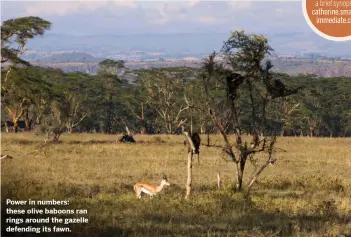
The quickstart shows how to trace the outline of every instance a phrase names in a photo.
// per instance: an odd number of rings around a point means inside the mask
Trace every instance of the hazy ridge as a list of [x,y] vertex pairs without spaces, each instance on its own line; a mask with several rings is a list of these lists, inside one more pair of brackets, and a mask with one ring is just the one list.
[[[274,65],[275,71],[286,73],[291,75],[304,74],[313,74],[324,77],[343,76],[351,77],[351,60],[347,59],[340,59],[321,57],[285,57],[281,56],[279,57],[272,57],[271,59]],[[88,53],[76,52],[68,52],[66,53],[60,53],[49,56],[47,56],[31,61],[32,64],[47,67],[59,68],[67,72],[79,71],[92,74],[96,73],[98,67],[98,63],[105,58],[95,57]],[[183,66],[190,67],[201,67],[201,57],[198,58],[194,57],[184,57],[186,58],[174,59],[163,59],[163,58],[151,60],[135,61],[126,61],[126,67],[130,69],[169,67],[179,67]]]
[[[210,53],[214,50],[218,51],[222,48],[223,43],[229,36],[229,34],[185,34],[151,35],[95,35],[79,36],[56,34],[49,33],[41,37],[36,38],[28,42],[28,49],[32,51],[46,52],[47,53],[58,51],[78,51],[90,53],[96,57],[129,59],[136,59],[135,54],[139,53],[139,60],[161,57],[181,58],[187,56],[195,56],[206,55]],[[277,55],[305,56],[311,54],[317,54],[330,57],[342,57],[351,58],[351,42],[334,42],[323,39],[313,33],[302,33],[296,32],[287,34],[270,34],[264,35],[269,39],[271,44]]]
[[[42,66],[60,68],[66,71],[78,71],[90,73],[95,73],[99,62],[106,58],[118,60],[125,60],[128,68],[132,69],[156,67],[174,67],[178,66],[199,67],[202,59],[214,50],[220,51],[223,41],[227,39],[230,34],[184,34],[116,35],[112,34],[106,35],[96,35],[78,36],[48,33],[42,37],[35,38],[28,43],[28,49],[25,55],[25,59],[30,60],[33,64]],[[325,77],[336,76],[351,76],[351,42],[336,42],[325,40],[312,33],[305,33],[293,32],[289,33],[266,35],[275,51],[272,59],[277,71],[295,75],[300,73],[305,74],[314,74]]]

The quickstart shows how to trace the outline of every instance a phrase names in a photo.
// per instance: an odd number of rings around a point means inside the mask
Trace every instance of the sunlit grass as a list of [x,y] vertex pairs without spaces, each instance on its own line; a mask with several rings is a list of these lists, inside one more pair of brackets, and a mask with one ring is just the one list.
[[[65,134],[60,138],[61,144],[42,146],[42,138],[29,133],[7,134],[2,133],[1,154],[11,154],[15,159],[6,159],[1,161],[2,199],[70,199],[73,206],[89,209],[89,225],[73,225],[74,236],[313,236],[326,236],[351,235],[351,171],[351,140],[338,138],[317,138],[285,137],[278,140],[277,146],[281,149],[276,153],[277,163],[267,168],[253,188],[251,198],[245,199],[242,194],[233,192],[235,172],[234,164],[221,158],[221,149],[202,146],[200,150],[200,165],[195,158],[193,168],[193,188],[190,202],[184,200],[185,191],[187,154],[183,142],[184,136],[158,135],[135,135],[136,144],[124,144],[116,143],[118,135],[88,134]],[[141,180],[159,183],[163,173],[167,174],[171,186],[167,187],[151,200],[147,197],[137,201],[132,187],[134,183]],[[223,190],[216,190],[216,174],[220,170],[223,181]],[[245,175],[245,184],[255,168],[249,163]],[[211,143],[221,145],[221,136],[211,136]]]

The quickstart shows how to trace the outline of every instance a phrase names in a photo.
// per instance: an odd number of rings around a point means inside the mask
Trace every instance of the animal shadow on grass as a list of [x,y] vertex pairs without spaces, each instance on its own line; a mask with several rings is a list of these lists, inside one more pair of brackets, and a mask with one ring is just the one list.
[[[50,235],[25,233],[9,233],[5,232],[5,219],[9,217],[6,213],[4,202],[2,204],[2,236],[30,237],[35,236],[74,236],[79,237],[88,236],[103,237],[126,236],[206,236],[207,232],[217,233],[217,236],[240,236],[240,233],[251,232],[257,229],[261,235],[256,236],[295,236],[299,231],[304,232],[312,231],[322,233],[331,222],[343,223],[347,224],[347,218],[341,218],[335,214],[329,214],[328,217],[316,214],[310,215],[297,215],[289,216],[280,212],[267,212],[251,206],[243,213],[237,207],[243,205],[242,200],[237,202],[233,201],[232,206],[225,204],[221,207],[218,207],[220,212],[214,215],[202,215],[200,210],[206,206],[200,207],[193,205],[184,203],[184,208],[179,207],[184,210],[175,210],[173,207],[166,204],[158,203],[159,206],[167,209],[160,211],[143,213],[139,213],[140,225],[127,226],[123,226],[118,223],[113,223],[112,220],[105,222],[101,227],[97,221],[92,220],[89,224],[73,226],[72,233],[56,235],[52,232]],[[142,224],[145,221],[152,222],[146,226]],[[233,215],[234,212],[240,212],[240,215]],[[168,201],[164,198],[162,202]],[[107,206],[113,203],[106,203]],[[345,232],[344,236],[348,236]]]
[[94,236],[103,237],[125,237],[134,236],[133,233],[133,231],[129,229],[125,229],[118,227],[109,227],[104,229],[98,230],[98,234]]
[[[215,196],[218,210],[212,210],[210,214],[206,209],[206,205],[191,205],[178,211],[172,211],[172,207],[165,208],[164,211],[148,212],[143,215],[143,219],[151,220],[156,229],[165,236],[180,235],[186,234],[192,236],[206,235],[208,230],[215,233],[225,236],[229,234],[232,236],[241,236],[240,233],[250,233],[257,230],[264,236],[291,236],[297,235],[299,232],[308,233],[312,231],[316,233],[325,233],[326,227],[334,223],[341,224],[347,226],[349,218],[339,216],[337,212],[332,210],[332,203],[323,203],[317,207],[313,214],[303,214],[289,215],[276,209],[275,211],[269,211],[263,210],[264,207],[257,206],[249,200],[236,200],[232,198],[223,197]],[[350,236],[346,233],[341,233],[345,236]],[[170,221],[174,227],[169,225]]]
[[[338,223],[344,222],[343,223],[347,224],[347,220],[336,216],[327,218],[316,215],[310,215],[291,216],[281,213],[267,213],[258,209],[254,210],[251,210],[239,217],[234,218],[229,215],[225,219],[223,216],[219,219],[218,217],[210,218],[201,218],[201,216],[191,217],[187,217],[179,215],[178,217],[172,217],[172,224],[178,226],[182,226],[180,229],[186,230],[187,229],[192,236],[197,236],[197,233],[204,232],[201,234],[206,234],[206,230],[222,234],[225,236],[229,233],[236,234],[239,232],[250,232],[256,229],[265,234],[269,233],[276,234],[273,236],[291,236],[295,234],[299,231],[307,232],[311,230],[315,232],[323,233],[325,231],[324,227],[330,225],[330,221],[333,220]],[[162,215],[152,214],[148,214],[143,216],[157,225],[158,227],[163,225],[167,226],[170,220],[166,220]],[[178,235],[183,233],[174,233],[169,231],[166,226],[163,232],[169,235],[178,234]],[[192,228],[195,226],[201,226],[198,230]],[[193,229],[194,233],[190,233]]]
[[[126,199],[115,200],[107,199],[96,203],[90,209],[100,210],[105,209],[102,213],[98,212],[89,219],[89,224],[73,226],[72,233],[65,235],[61,234],[57,236],[94,236],[100,237],[121,236],[206,236],[209,231],[225,236],[242,236],[239,234],[256,230],[263,234],[258,236],[291,236],[296,235],[300,232],[307,233],[311,232],[318,233],[324,233],[331,224],[346,225],[350,222],[350,218],[339,216],[333,202],[327,201],[319,203],[311,214],[298,214],[290,215],[277,209],[268,211],[262,206],[247,199],[240,198],[240,194],[225,192],[212,192],[205,186],[198,191],[194,190],[191,201],[186,201],[178,194],[183,192],[183,187],[174,185],[172,189],[168,190],[151,200],[146,196],[141,201],[131,196]],[[95,198],[100,194],[114,194],[129,193],[134,195],[132,185],[122,184],[115,187],[117,189],[106,188],[102,185],[84,186],[75,186],[64,184],[58,184],[49,195],[60,194],[66,197],[82,198]],[[5,198],[18,196],[14,190],[31,184],[22,182],[2,187],[4,191],[2,195],[2,236],[17,236],[21,237],[42,236],[56,236],[52,233],[48,235],[24,233],[5,233],[6,224],[5,220],[10,216],[6,214]],[[118,212],[116,221],[107,218],[109,211]],[[209,197],[203,200],[198,197],[206,192]],[[340,234],[349,235],[341,230]],[[149,205],[154,205],[151,209]]]

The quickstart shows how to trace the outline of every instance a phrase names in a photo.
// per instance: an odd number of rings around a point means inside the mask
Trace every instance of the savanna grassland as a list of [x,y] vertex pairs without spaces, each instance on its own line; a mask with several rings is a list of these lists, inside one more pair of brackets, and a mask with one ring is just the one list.
[[[29,133],[7,134],[2,133],[1,154],[11,154],[14,158],[1,160],[1,186],[2,208],[6,198],[19,199],[48,200],[53,199],[60,200],[69,199],[72,207],[88,209],[89,224],[73,224],[71,236],[309,236],[351,236],[351,140],[339,138],[317,138],[287,137],[279,138],[277,143],[276,164],[267,168],[255,185],[249,198],[234,191],[235,169],[234,164],[224,159],[219,148],[200,146],[200,165],[195,158],[193,168],[193,187],[190,201],[184,200],[185,190],[187,153],[183,144],[184,136],[152,135],[136,135],[137,144],[125,144],[115,143],[117,135],[87,134],[63,134],[59,144],[42,146],[42,138]],[[171,184],[152,199],[145,195],[138,201],[132,188],[134,183],[143,180],[159,184],[163,171]],[[216,184],[216,171],[222,172],[223,188],[218,190]],[[255,167],[249,162],[245,175],[245,185]],[[219,136],[212,136],[212,143],[220,145],[221,141]]]

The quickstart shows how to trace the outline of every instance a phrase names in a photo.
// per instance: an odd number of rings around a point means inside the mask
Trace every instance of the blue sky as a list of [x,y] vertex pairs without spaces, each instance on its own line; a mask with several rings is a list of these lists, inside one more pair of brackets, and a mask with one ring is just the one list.
[[244,29],[249,32],[267,34],[275,34],[295,32],[307,33],[312,31],[306,23],[302,12],[301,1],[220,1],[200,1],[196,0],[186,1],[137,1],[126,0],[122,1],[7,1],[1,1],[1,21],[11,18],[30,15],[39,16],[54,23],[50,33],[82,35],[109,34],[164,34],[187,33],[228,33],[236,29]]

